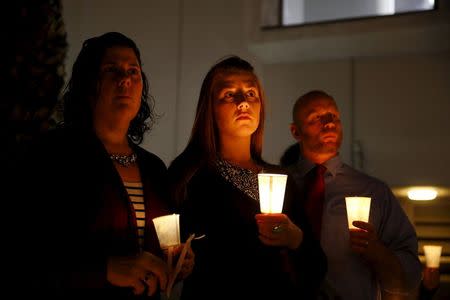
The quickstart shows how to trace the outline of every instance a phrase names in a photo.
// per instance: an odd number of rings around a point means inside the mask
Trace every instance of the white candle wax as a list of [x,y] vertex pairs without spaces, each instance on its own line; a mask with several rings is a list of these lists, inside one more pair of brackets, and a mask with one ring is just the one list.
[[259,193],[260,203],[260,209],[262,213],[281,213],[282,211],[284,200],[285,190],[287,178],[287,174],[279,174],[259,173],[258,176]]

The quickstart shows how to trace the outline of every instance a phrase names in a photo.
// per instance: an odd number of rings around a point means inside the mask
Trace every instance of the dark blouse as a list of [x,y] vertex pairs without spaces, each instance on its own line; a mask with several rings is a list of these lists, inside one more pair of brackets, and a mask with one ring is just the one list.
[[[270,299],[314,299],[325,274],[326,268],[326,260],[318,242],[312,238],[311,230],[304,216],[302,200],[292,181],[288,179],[283,210],[304,232],[304,239],[300,247],[294,251],[262,244],[258,238],[258,231],[254,214],[260,213],[259,202],[250,195],[256,190],[245,186],[250,183],[244,180],[240,183],[230,182],[229,178],[242,177],[236,174],[236,168],[222,168],[220,164],[215,169],[201,168],[188,183],[187,198],[181,208],[181,230],[185,240],[189,233],[206,234],[205,238],[193,241],[192,246],[196,256],[195,268],[191,276],[184,281],[182,299],[204,299],[209,298]],[[264,171],[283,173],[280,168],[267,165]],[[230,171],[235,175],[227,177]],[[253,181],[252,185],[258,184]]]
[[259,201],[258,178],[258,174],[251,170],[247,169],[234,165],[227,161],[219,158],[216,163],[218,173],[228,182],[256,201]]

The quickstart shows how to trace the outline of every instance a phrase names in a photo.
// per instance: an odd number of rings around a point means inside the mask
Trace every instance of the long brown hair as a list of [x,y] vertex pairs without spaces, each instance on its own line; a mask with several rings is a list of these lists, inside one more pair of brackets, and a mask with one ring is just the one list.
[[173,199],[178,205],[185,199],[186,187],[190,180],[202,166],[212,167],[217,158],[219,137],[217,128],[214,117],[213,103],[214,101],[213,88],[218,76],[230,72],[248,72],[254,75],[259,92],[261,105],[259,123],[258,127],[251,137],[251,157],[257,162],[263,162],[261,155],[262,151],[263,135],[265,112],[265,104],[264,93],[259,80],[254,72],[253,66],[245,60],[237,56],[230,56],[219,61],[209,70],[203,81],[201,88],[194,122],[189,141],[185,149],[171,164],[169,168],[169,172],[172,184],[171,190]]

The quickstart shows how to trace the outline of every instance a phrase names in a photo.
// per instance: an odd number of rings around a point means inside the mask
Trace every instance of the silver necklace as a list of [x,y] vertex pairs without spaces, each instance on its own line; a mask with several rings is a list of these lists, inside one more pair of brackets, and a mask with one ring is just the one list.
[[110,158],[114,161],[125,167],[127,167],[136,162],[137,158],[137,154],[133,153],[129,155],[122,155],[114,154],[110,154]]

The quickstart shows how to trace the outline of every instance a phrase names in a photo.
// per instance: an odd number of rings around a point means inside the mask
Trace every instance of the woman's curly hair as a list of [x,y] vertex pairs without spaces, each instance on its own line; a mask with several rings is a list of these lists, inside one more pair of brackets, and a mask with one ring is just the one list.
[[[141,66],[142,64],[139,50],[134,41],[122,34],[117,32],[109,32],[97,37],[90,38],[84,41],[82,48],[73,66],[71,77],[65,89],[63,97],[64,104],[63,113],[64,117],[63,126],[67,127],[88,128],[92,128],[92,111],[90,102],[92,98],[97,96],[97,89],[101,63],[107,49],[118,46],[127,47],[132,48]],[[156,117],[154,113],[154,100],[149,93],[149,88],[148,79],[142,70],[143,87],[140,108],[136,116],[131,122],[128,131],[128,135],[132,141],[139,145],[142,142],[145,131],[150,130],[154,122]]]

